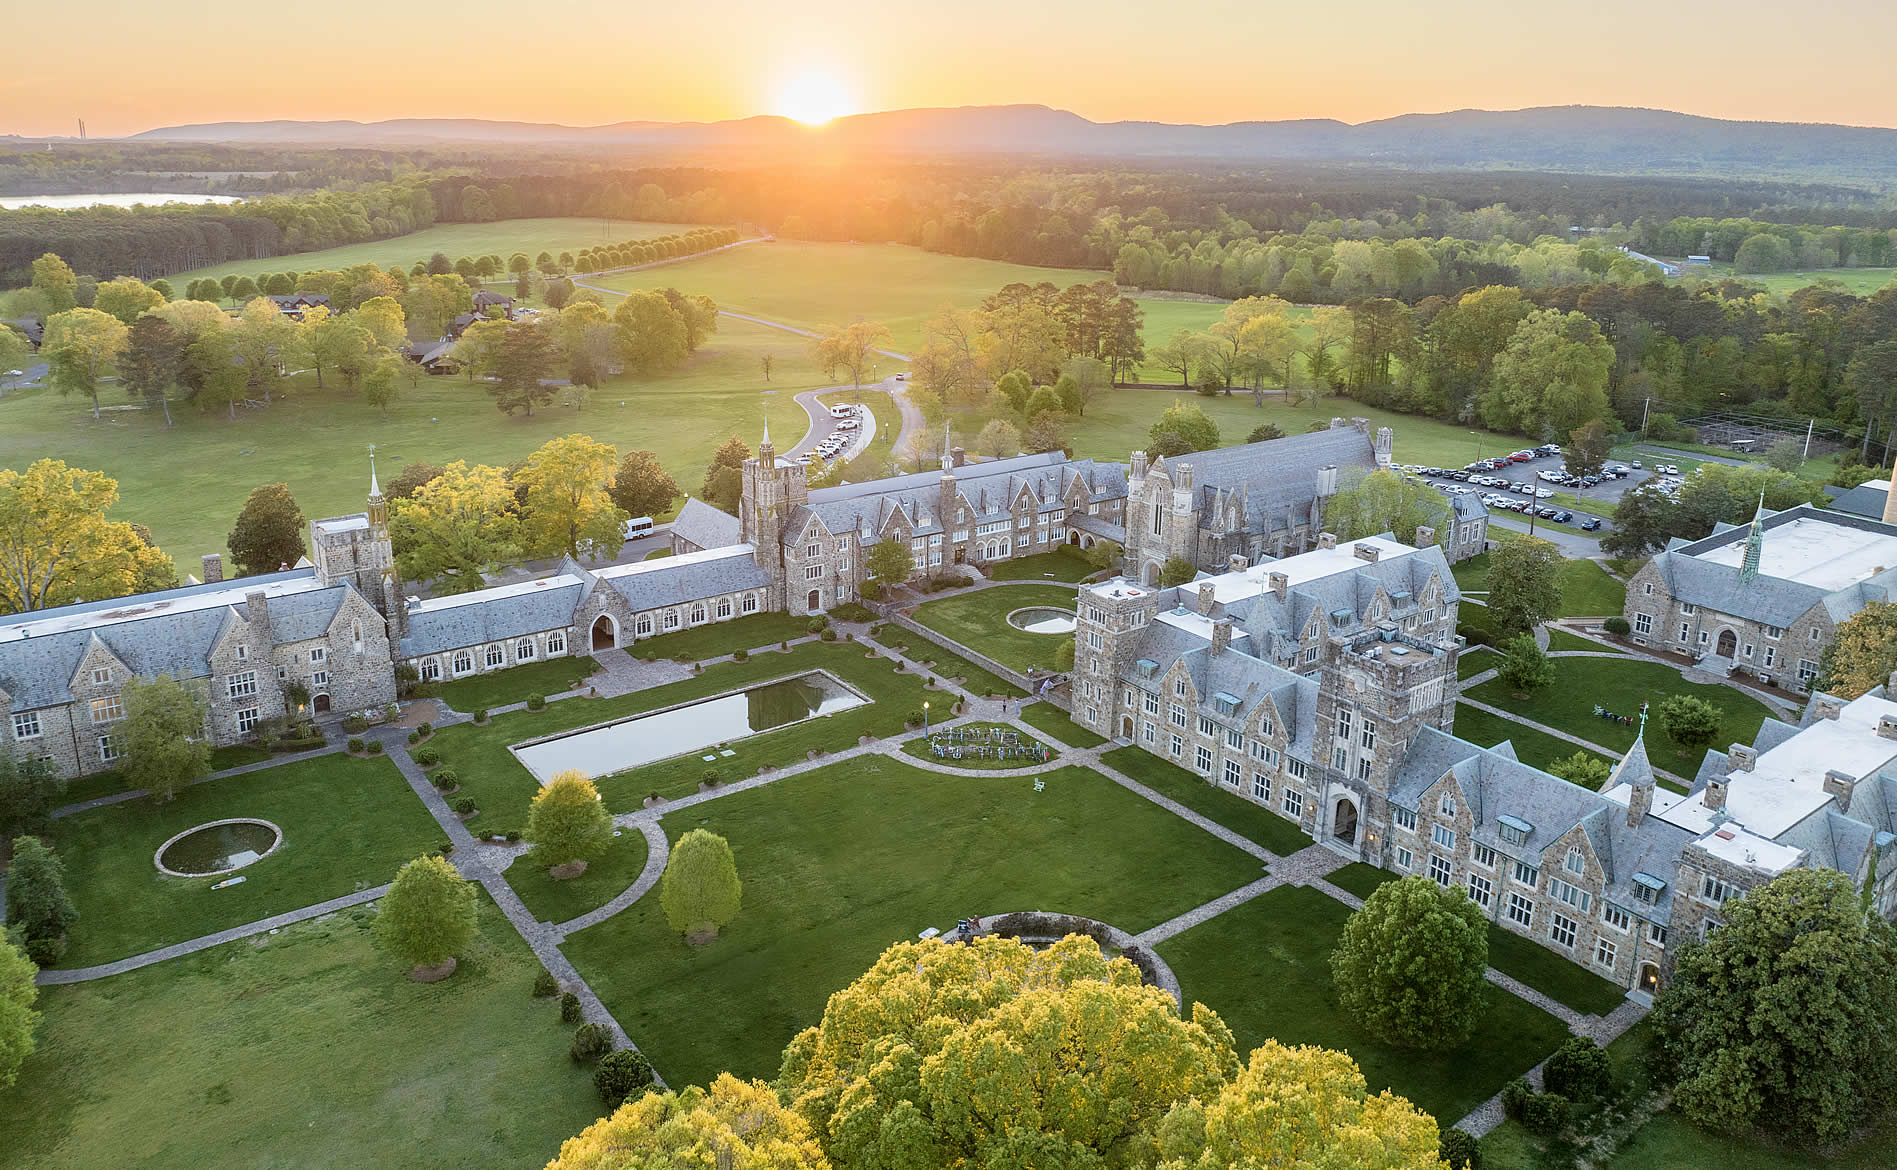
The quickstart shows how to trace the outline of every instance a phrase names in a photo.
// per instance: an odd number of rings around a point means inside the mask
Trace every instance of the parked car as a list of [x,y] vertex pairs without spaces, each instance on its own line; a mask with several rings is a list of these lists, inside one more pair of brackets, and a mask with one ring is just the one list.
[[1573,515],[1570,511],[1564,510],[1558,510],[1552,519],[1559,523],[1568,523],[1573,519]]
[[1583,519],[1578,527],[1586,531],[1594,531],[1601,528],[1602,522],[1599,518],[1590,516]]
[[1536,489],[1534,493],[1538,499],[1545,499],[1552,498],[1554,492],[1550,489]]
[[1641,460],[1633,460],[1630,464],[1631,469],[1645,469]]

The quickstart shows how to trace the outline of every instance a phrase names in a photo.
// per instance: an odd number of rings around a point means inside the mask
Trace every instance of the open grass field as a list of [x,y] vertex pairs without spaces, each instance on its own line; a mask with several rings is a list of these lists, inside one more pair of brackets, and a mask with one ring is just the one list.
[[[1593,617],[1616,616],[1624,612],[1625,586],[1596,562],[1585,558],[1562,559],[1557,571],[1556,579],[1561,591],[1561,602],[1555,617]],[[1453,567],[1453,574],[1461,591],[1487,596],[1490,553],[1486,552],[1460,562]]]
[[1046,733],[1062,743],[1075,748],[1087,748],[1106,743],[1106,739],[1074,722],[1066,713],[1052,703],[1043,701],[1026,705],[1020,709],[1020,720]]
[[39,1044],[14,1088],[0,1095],[0,1165],[31,1170],[249,1170],[320,1166],[384,1167],[540,1166],[600,1112],[588,1070],[567,1059],[571,1028],[560,1026],[555,1003],[528,995],[539,964],[492,903],[481,894],[481,934],[450,979],[430,986],[408,982],[399,964],[372,946],[367,928],[374,913],[363,907],[104,980],[41,990]]
[[1082,559],[1065,551],[1059,551],[1012,558],[995,567],[994,579],[1027,581],[1041,579],[1077,583],[1099,571]]
[[[1152,350],[1166,342],[1180,328],[1202,333],[1220,319],[1226,303],[1139,297],[1139,302],[1144,314],[1142,334],[1148,354],[1148,361],[1130,380],[1147,383],[1171,384],[1179,381],[1177,372],[1164,369],[1151,360]],[[1308,323],[1313,309],[1307,306],[1292,306],[1288,314],[1299,342],[1308,340]],[[1295,367],[1302,375],[1306,370],[1304,359],[1299,357]]]
[[[1686,683],[1678,669],[1657,662],[1600,658],[1554,658],[1556,675],[1553,685],[1525,699],[1517,699],[1499,678],[1467,690],[1464,695],[1621,753],[1631,747],[1639,727],[1605,721],[1592,713],[1597,703],[1623,714],[1634,714],[1643,700],[1655,711],[1663,698],[1685,693],[1711,702],[1724,713],[1723,725],[1713,744],[1752,743],[1769,709],[1730,685]],[[1702,752],[1677,750],[1656,724],[1646,746],[1654,765],[1688,776],[1696,771]]]
[[601,668],[591,656],[579,655],[548,659],[438,684],[437,696],[456,711],[469,713],[526,701],[531,694],[539,694],[544,697],[569,690],[576,679],[581,681]]
[[1033,633],[1009,624],[1008,615],[1018,609],[1037,607],[1057,609],[1072,615],[1076,601],[1075,590],[1064,585],[1004,585],[926,602],[918,608],[913,618],[919,623],[1025,675],[1031,667],[1053,670],[1056,650],[1074,635]]
[[201,268],[168,276],[179,295],[191,280],[207,277],[220,278],[227,274],[254,275],[284,271],[310,272],[372,262],[386,268],[398,263],[405,271],[439,250],[453,260],[497,253],[504,260],[517,251],[534,258],[543,250],[555,254],[598,245],[684,233],[699,225],[673,224],[585,218],[549,217],[438,225],[390,239]]
[[1359,1065],[1372,1093],[1387,1088],[1436,1116],[1445,1128],[1551,1052],[1568,1034],[1559,1021],[1496,987],[1487,987],[1488,1008],[1471,1039],[1459,1048],[1434,1053],[1394,1048],[1373,1039],[1337,1004],[1328,961],[1351,910],[1315,888],[1287,886],[1275,889],[1164,942],[1157,948],[1178,976],[1186,1003],[1201,1002],[1219,1012],[1232,1030],[1242,1053],[1272,1038],[1289,1045],[1310,1044],[1347,1051]]
[[[126,957],[389,882],[403,863],[442,844],[443,834],[392,763],[336,754],[187,787],[164,806],[142,798],[59,819],[52,837],[65,866],[70,894],[82,917],[71,931],[71,945],[60,965],[76,968]],[[160,875],[153,862],[154,851],[175,834],[206,822],[252,816],[279,826],[284,840],[274,853],[241,871],[246,882],[213,892],[216,877],[185,878]]]
[[[597,390],[584,411],[561,405],[563,394],[531,417],[502,415],[482,385],[460,377],[422,377],[414,388],[405,379],[384,423],[375,410],[334,387],[316,392],[309,374],[293,379],[291,394],[267,408],[239,411],[236,420],[173,403],[174,429],[144,410],[114,409],[94,423],[87,401],[33,388],[0,397],[0,466],[19,469],[49,454],[76,466],[105,471],[119,481],[120,499],[109,518],[146,524],[183,573],[195,571],[200,554],[223,550],[227,534],[252,487],[286,481],[307,518],[360,512],[367,489],[367,446],[376,443],[378,468],[385,484],[411,461],[511,464],[551,439],[580,431],[621,450],[652,449],[685,492],[697,492],[712,451],[732,434],[755,446],[767,417],[776,436],[802,436],[808,419],[791,397],[798,390],[832,384],[810,361],[803,344],[779,331],[725,319],[718,333],[680,367],[651,376],[617,378]],[[107,382],[100,399],[109,408],[128,402],[124,392]],[[768,351],[777,359],[772,382],[764,383],[759,357]]]
[[670,839],[700,825],[729,839],[744,886],[742,911],[715,942],[695,949],[668,928],[655,896],[567,940],[566,953],[670,1083],[703,1083],[723,1069],[742,1077],[774,1077],[782,1048],[801,1028],[817,1023],[828,995],[861,974],[887,946],[933,926],[946,929],[963,916],[1030,908],[1093,917],[1137,933],[1260,876],[1258,862],[1085,768],[1050,768],[1038,793],[1031,777],[975,779],[929,772],[885,758],[860,758],[680,811],[661,822]]
[[564,922],[601,906],[629,888],[639,876],[648,858],[648,845],[643,834],[635,828],[621,828],[604,854],[590,861],[585,871],[577,877],[559,880],[550,877],[547,866],[537,863],[531,852],[518,859],[504,871],[503,876],[539,921]]
[[1151,788],[1274,853],[1288,856],[1313,843],[1296,823],[1136,746],[1128,745],[1101,755],[1102,763]]
[[1561,629],[1549,627],[1549,651],[1578,651],[1594,653],[1621,654],[1625,652],[1619,647],[1585,638]]
[[[1763,285],[1772,293],[1785,294],[1820,283],[1836,283],[1857,296],[1868,296],[1897,278],[1897,268],[1820,268],[1773,274],[1735,273],[1732,264],[1725,262],[1715,262],[1709,266],[1684,270],[1676,282],[1733,278]],[[1685,258],[1669,257],[1664,259],[1683,264]]]

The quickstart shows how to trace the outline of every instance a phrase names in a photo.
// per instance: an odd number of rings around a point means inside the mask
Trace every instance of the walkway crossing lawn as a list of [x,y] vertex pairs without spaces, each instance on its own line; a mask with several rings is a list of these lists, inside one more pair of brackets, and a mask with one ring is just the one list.
[[648,848],[644,835],[635,827],[621,828],[603,856],[591,860],[582,875],[560,881],[549,876],[547,866],[537,863],[531,852],[516,859],[502,874],[537,920],[558,923],[567,921],[607,903],[630,887],[640,875],[647,860]]
[[1309,846],[1313,841],[1297,824],[1136,746],[1125,746],[1102,754],[1101,762],[1218,823],[1274,853],[1287,856]]
[[1558,1020],[1497,987],[1487,988],[1488,1005],[1472,1038],[1460,1048],[1440,1053],[1390,1047],[1372,1038],[1337,1004],[1328,961],[1351,909],[1310,887],[1284,886],[1186,931],[1156,948],[1178,976],[1186,1003],[1202,1002],[1222,1015],[1244,1053],[1271,1038],[1288,1045],[1311,1044],[1347,1051],[1359,1065],[1372,1093],[1388,1088],[1449,1125],[1547,1056],[1569,1033]]
[[912,616],[919,623],[1025,675],[1033,666],[1052,671],[1057,649],[1073,636],[1071,631],[1060,634],[1031,633],[1007,622],[1008,613],[1028,607],[1050,607],[1072,615],[1076,605],[1076,590],[1058,585],[1007,585],[973,591],[923,603]]
[[810,618],[773,612],[732,619],[638,641],[626,651],[642,661],[668,659],[695,662],[726,656],[740,650],[747,651],[776,646],[785,641],[808,636]]
[[[1490,965],[1578,1012],[1604,1016],[1620,1005],[1626,992],[1611,982],[1560,956],[1536,943],[1491,923],[1489,929]],[[1335,871],[1325,880],[1361,898],[1366,898],[1378,887],[1400,875],[1359,861]]]
[[1073,722],[1068,714],[1050,702],[1043,701],[1029,704],[1020,708],[1019,718],[1024,722],[1046,733],[1062,743],[1075,748],[1088,748],[1106,743],[1107,739]]
[[[932,750],[930,739],[918,738],[903,745],[905,755],[947,766],[983,770],[999,770],[1057,766],[1058,753],[1050,749],[1048,762],[1044,763],[1032,757],[990,755],[985,757],[979,754],[979,748],[993,745],[970,741],[960,745],[965,754],[959,758],[951,756],[937,757]],[[983,729],[1001,729],[1014,732],[1021,746],[1029,748],[1048,746],[1003,724],[962,724],[958,729],[965,735]],[[955,747],[939,730],[932,738],[940,738],[947,748]]]
[[0,1163],[25,1170],[176,1170],[253,1170],[258,1167],[540,1166],[600,1112],[589,1070],[567,1058],[572,1028],[559,1025],[556,1002],[529,996],[539,963],[490,901],[480,894],[482,934],[446,982],[411,984],[398,963],[370,943],[371,909],[358,908],[104,980],[41,989],[38,1047],[14,1088],[0,1095]]
[[975,695],[990,696],[1023,697],[1026,692],[961,655],[947,649],[927,637],[888,622],[871,628],[870,636],[882,645],[900,652],[911,661],[928,664],[936,676],[946,679],[960,679],[964,689]]
[[472,830],[486,833],[525,828],[536,780],[507,750],[510,744],[609,721],[814,670],[828,670],[873,699],[870,704],[730,742],[734,755],[707,764],[698,752],[599,779],[601,794],[615,812],[635,810],[650,791],[673,798],[695,792],[706,769],[714,769],[727,781],[754,776],[762,766],[780,766],[803,759],[809,750],[837,751],[857,745],[860,735],[887,736],[903,732],[905,718],[928,698],[946,710],[953,700],[946,691],[925,689],[921,675],[900,672],[888,657],[870,658],[859,644],[841,642],[799,644],[787,652],[773,650],[752,656],[747,663],[720,662],[685,680],[606,699],[571,698],[552,703],[542,712],[520,711],[494,717],[485,725],[465,723],[440,730],[431,741],[446,766],[455,768],[465,795],[472,797],[482,814],[469,823]]
[[713,944],[693,948],[668,928],[656,895],[568,939],[565,952],[670,1084],[704,1083],[724,1069],[740,1077],[774,1077],[782,1048],[798,1031],[817,1022],[829,995],[861,974],[887,946],[968,915],[1032,909],[1089,916],[1138,933],[1260,877],[1259,862],[1086,768],[1056,768],[1042,775],[1043,792],[1030,777],[976,779],[924,771],[885,757],[861,757],[682,810],[662,822],[669,839],[701,826],[729,839],[744,886],[742,912]]
[[[1771,712],[1762,703],[1727,685],[1687,683],[1677,668],[1662,663],[1624,658],[1554,658],[1555,682],[1526,699],[1517,699],[1499,678],[1469,689],[1463,695],[1622,753],[1631,746],[1639,726],[1610,722],[1592,714],[1597,703],[1624,715],[1634,715],[1643,700],[1655,711],[1663,698],[1687,693],[1712,703],[1724,713],[1723,724],[1713,746],[1753,742],[1762,722]],[[1655,725],[1645,741],[1651,758],[1657,766],[1688,775],[1696,771],[1702,753],[1678,750]]]
[[[1077,583],[1100,570],[1079,557],[1064,551],[1055,551],[1010,559],[991,566],[991,575],[996,580],[1030,581],[1046,577],[1058,581]],[[1070,592],[1068,600],[1070,605],[1074,597]]]
[[1550,627],[1548,631],[1549,635],[1549,651],[1580,651],[1611,654],[1624,654],[1625,650],[1614,645],[1595,641],[1563,630]]
[[1465,680],[1473,676],[1500,667],[1503,657],[1495,651],[1472,643],[1458,658],[1458,680]]
[[573,689],[575,680],[582,680],[600,669],[600,664],[590,656],[581,655],[572,657],[559,657],[455,680],[439,684],[438,697],[455,711],[467,713],[523,702],[532,694],[547,696]]
[[[377,758],[353,758],[339,753],[183,788],[167,805],[141,799],[95,809],[56,821],[53,837],[80,920],[71,928],[71,946],[59,965],[76,968],[120,959],[389,882],[403,863],[444,843],[441,831],[390,761]],[[219,877],[183,878],[159,874],[152,854],[171,836],[207,822],[239,817],[265,819],[280,827],[284,838],[275,853],[240,871],[243,883],[213,891]]]
[[[1511,742],[1520,761],[1545,771],[1553,761],[1569,758],[1578,751],[1588,751],[1580,746],[1466,704],[1458,704],[1455,713],[1454,734],[1459,738],[1482,747],[1493,747],[1504,741]],[[1596,752],[1588,752],[1593,758],[1605,760],[1611,766],[1619,761]]]

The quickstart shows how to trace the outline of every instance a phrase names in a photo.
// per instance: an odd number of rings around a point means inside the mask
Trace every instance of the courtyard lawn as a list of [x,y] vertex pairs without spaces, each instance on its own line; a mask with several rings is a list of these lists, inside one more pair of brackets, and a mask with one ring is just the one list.
[[[79,968],[130,956],[389,882],[403,863],[442,844],[444,835],[396,769],[386,758],[353,758],[339,753],[186,787],[167,805],[141,799],[91,810],[55,821],[54,842],[65,867],[70,894],[81,915],[60,966]],[[240,871],[245,882],[220,890],[209,889],[220,877],[168,877],[157,872],[152,855],[170,836],[208,822],[239,817],[264,819],[278,826],[284,838],[275,853]]]
[[[1557,569],[1557,580],[1562,596],[1556,617],[1595,617],[1616,616],[1624,612],[1625,586],[1594,561],[1585,558],[1561,559]],[[1459,587],[1465,594],[1474,593],[1486,600],[1490,554],[1486,552],[1457,563],[1452,570]]]
[[217,748],[211,752],[210,767],[212,773],[232,768],[261,762],[272,758],[273,754],[267,749],[251,744],[235,744]]
[[704,625],[637,641],[626,651],[644,662],[665,659],[693,662],[722,657],[740,650],[756,650],[776,646],[782,642],[811,635],[810,619],[780,612],[767,612]]
[[502,874],[537,920],[561,923],[601,906],[629,888],[639,876],[647,860],[648,846],[644,836],[636,827],[615,829],[617,835],[603,856],[591,860],[582,875],[561,881],[550,877],[546,865],[537,864],[531,852],[515,860]]
[[1081,582],[1099,570],[1077,556],[1061,551],[1014,558],[994,565],[994,580],[1030,581],[1044,578],[1071,583]]
[[[398,237],[326,249],[224,264],[168,275],[168,279],[180,295],[191,280],[233,274],[253,276],[283,271],[310,272],[373,262],[385,268],[398,263],[406,271],[439,250],[452,260],[497,253],[504,261],[515,252],[525,252],[531,260],[544,250],[557,257],[563,250],[577,254],[582,248],[689,232],[695,225],[584,218],[551,217],[504,220],[482,223],[441,224]],[[493,286],[511,294],[512,281],[496,279]]]
[[487,897],[479,894],[481,934],[449,980],[427,986],[409,982],[396,961],[370,944],[371,910],[360,908],[103,980],[41,989],[39,1042],[16,1087],[0,1096],[0,1164],[36,1170],[236,1170],[240,1168],[540,1166],[601,1111],[588,1070],[566,1056],[572,1028],[560,1026],[556,1004],[528,995],[539,963]]
[[1076,603],[1076,591],[1060,585],[1002,585],[923,603],[915,612],[914,621],[1024,674],[1034,667],[1052,671],[1058,646],[1074,637],[1071,631],[1059,634],[1032,633],[1010,624],[1007,615],[1016,610],[1032,607],[1049,607],[1073,615]]
[[856,745],[860,735],[886,736],[901,733],[907,714],[918,711],[926,697],[946,711],[953,697],[939,690],[925,690],[921,676],[899,672],[888,658],[871,659],[858,644],[840,642],[800,644],[788,652],[773,651],[753,655],[747,663],[718,662],[690,678],[609,699],[572,698],[551,703],[541,712],[520,711],[494,717],[485,726],[466,723],[440,730],[431,742],[482,812],[469,826],[484,833],[526,828],[529,803],[538,786],[533,776],[507,751],[510,744],[588,726],[819,669],[830,671],[874,700],[871,704],[729,742],[736,754],[708,765],[695,752],[597,779],[602,796],[616,813],[636,809],[650,791],[673,798],[694,792],[708,767],[728,781],[756,775],[760,768],[798,762],[811,750],[834,752]]
[[1186,1003],[1201,1002],[1220,1013],[1245,1052],[1272,1038],[1286,1044],[1312,1044],[1347,1051],[1359,1065],[1372,1093],[1387,1088],[1434,1115],[1446,1128],[1548,1055],[1569,1033],[1555,1018],[1496,987],[1485,988],[1488,1004],[1474,1035],[1462,1047],[1441,1053],[1394,1048],[1372,1038],[1336,1002],[1328,960],[1351,910],[1314,888],[1289,886],[1275,889],[1164,942],[1157,948],[1178,976]]
[[[901,749],[906,755],[945,766],[981,770],[1000,770],[1058,766],[1058,751],[1003,724],[977,723],[960,725],[957,729],[965,737],[985,731],[991,734],[996,729],[1013,731],[1019,746],[1027,749],[1048,748],[1048,758],[1045,762],[1035,758],[994,754],[982,755],[980,749],[987,746],[991,752],[996,745],[985,741],[956,742],[945,731],[938,729],[927,738],[918,738],[905,743]],[[930,740],[939,740],[946,749],[960,748],[964,754],[960,757],[951,755],[937,756],[932,749]]]
[[[386,420],[328,379],[329,389],[315,390],[313,375],[297,375],[269,408],[240,409],[235,420],[176,401],[170,409],[177,425],[168,431],[157,414],[132,407],[123,391],[108,384],[102,391],[105,419],[93,422],[86,402],[38,387],[10,392],[0,400],[0,467],[20,469],[50,453],[75,466],[105,471],[119,482],[119,500],[108,517],[146,524],[183,573],[195,572],[200,554],[224,550],[227,533],[253,486],[285,481],[308,519],[362,511],[368,485],[367,444],[375,442],[382,483],[389,483],[408,462],[512,464],[549,440],[578,431],[625,451],[649,448],[686,491],[696,490],[714,448],[734,434],[754,447],[767,418],[780,443],[803,434],[809,420],[792,396],[800,389],[831,384],[811,362],[803,342],[764,327],[723,318],[719,331],[679,367],[655,375],[615,377],[593,393],[584,411],[565,406],[566,390],[531,415],[503,416],[482,384],[457,376],[403,378]],[[772,383],[764,383],[758,358],[766,351],[778,357]]]
[[871,628],[869,637],[882,645],[900,652],[911,661],[927,664],[941,678],[961,680],[961,686],[970,693],[979,696],[1024,697],[1026,692],[966,658],[941,646],[931,639],[898,626],[886,623]]
[[1084,749],[1106,743],[1107,739],[1074,722],[1068,714],[1050,702],[1043,701],[1029,704],[1021,708],[1019,719],[1069,746]]
[[784,1045],[802,1028],[817,1023],[828,996],[858,976],[886,947],[931,926],[947,929],[963,916],[1030,909],[1085,915],[1137,933],[1261,876],[1256,861],[1085,768],[1050,768],[1038,793],[1031,777],[976,779],[929,772],[885,757],[861,757],[680,811],[662,822],[669,839],[700,826],[729,839],[744,886],[742,911],[712,944],[693,948],[668,928],[656,896],[568,939],[565,951],[670,1084],[704,1083],[724,1069],[742,1077],[773,1077]]
[[[1512,743],[1518,760],[1545,771],[1553,761],[1569,758],[1578,751],[1589,750],[1578,745],[1459,702],[1456,708],[1454,734],[1464,740],[1482,747],[1493,747],[1504,741]],[[1588,751],[1589,755],[1613,765],[1618,762],[1618,757],[1609,757],[1598,752]],[[1660,783],[1670,788],[1676,786],[1662,779]]]
[[1498,653],[1488,648],[1472,644],[1458,656],[1458,679],[1465,680],[1475,675],[1500,667],[1503,657]]
[[[1516,699],[1500,678],[1465,691],[1466,696],[1622,753],[1631,746],[1639,727],[1605,721],[1592,713],[1597,703],[1625,715],[1633,715],[1644,700],[1656,710],[1662,698],[1686,693],[1710,702],[1724,713],[1724,722],[1713,746],[1752,742],[1764,718],[1771,714],[1764,704],[1727,685],[1686,683],[1677,668],[1656,662],[1605,658],[1554,658],[1555,682],[1527,699]],[[1646,744],[1656,765],[1689,775],[1696,770],[1702,752],[1677,749],[1655,725],[1653,737]]]
[[[1625,999],[1625,990],[1545,947],[1490,922],[1489,927],[1489,965],[1578,1012],[1606,1016]],[[1326,881],[1365,899],[1379,886],[1401,875],[1358,861],[1333,872]]]
[[1567,631],[1549,627],[1549,651],[1579,651],[1608,654],[1624,654],[1624,650],[1617,646],[1582,637]]
[[523,702],[532,694],[553,695],[571,689],[576,679],[584,686],[584,679],[600,669],[600,664],[590,656],[581,655],[570,657],[557,657],[438,684],[437,697],[455,711],[467,713]]
[[1278,855],[1290,855],[1314,843],[1296,823],[1136,746],[1124,746],[1101,755],[1101,762]]

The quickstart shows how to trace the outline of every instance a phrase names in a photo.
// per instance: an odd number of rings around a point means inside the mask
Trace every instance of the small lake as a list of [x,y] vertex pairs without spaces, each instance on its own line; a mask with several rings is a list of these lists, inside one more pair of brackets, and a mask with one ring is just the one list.
[[234,820],[201,827],[176,837],[160,849],[156,859],[161,867],[179,875],[204,875],[222,873],[252,864],[273,850],[282,837],[275,827],[265,822],[252,820]]
[[1027,632],[1039,634],[1064,634],[1074,632],[1076,624],[1076,613],[1050,607],[1033,607],[1011,612],[1007,618],[1008,623]]
[[14,209],[36,206],[62,210],[101,206],[128,208],[138,204],[154,205],[172,203],[195,205],[233,203],[239,201],[239,197],[226,195],[174,193],[102,193],[87,194],[0,196],[0,209]]
[[864,705],[870,701],[824,673],[814,673],[625,720],[513,749],[515,756],[544,784],[558,771],[577,770],[592,778],[687,753],[698,752],[751,735]]

